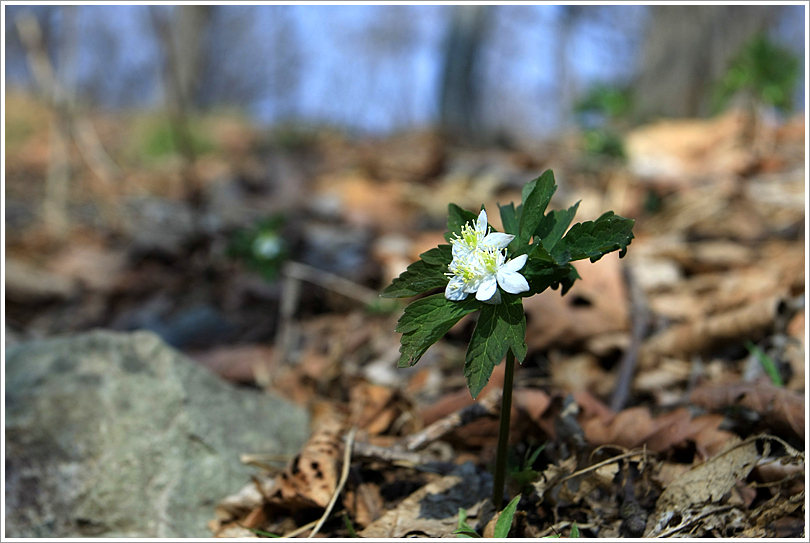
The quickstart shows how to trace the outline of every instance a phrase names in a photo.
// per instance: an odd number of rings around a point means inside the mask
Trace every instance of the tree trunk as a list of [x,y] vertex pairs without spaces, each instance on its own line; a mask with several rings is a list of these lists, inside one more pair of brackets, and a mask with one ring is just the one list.
[[636,116],[641,120],[657,116],[679,117],[708,115],[713,86],[724,73],[742,45],[758,32],[765,30],[774,19],[781,6],[771,5],[738,6],[728,5],[694,6],[659,5],[651,8],[652,14],[647,36],[643,45],[642,65],[635,84]]
[[440,123],[443,132],[450,137],[468,140],[479,140],[481,128],[479,102],[480,80],[478,69],[481,47],[486,29],[487,18],[492,14],[486,5],[458,5],[453,7],[451,27],[446,47],[440,110]]

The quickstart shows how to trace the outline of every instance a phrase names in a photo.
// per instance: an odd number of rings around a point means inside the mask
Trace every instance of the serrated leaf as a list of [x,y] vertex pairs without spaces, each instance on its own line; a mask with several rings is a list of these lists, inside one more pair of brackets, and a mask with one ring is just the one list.
[[511,500],[501,513],[496,522],[493,534],[495,538],[504,538],[508,537],[517,505],[521,498],[520,493],[516,497]]
[[570,275],[572,270],[576,271],[571,264],[566,264],[562,266],[550,265],[546,262],[536,259],[533,253],[530,257],[527,264],[521,272],[524,276],[529,284],[530,290],[520,294],[524,297],[532,296],[541,292],[550,287],[555,289],[566,280]]
[[444,236],[449,243],[453,237],[461,232],[463,226],[469,222],[477,220],[477,214],[464,209],[455,204],[451,203],[448,206],[448,219],[447,223],[448,231]]
[[480,304],[473,297],[460,301],[449,301],[442,292],[415,301],[405,308],[404,312],[397,325],[396,332],[402,333],[400,352],[399,367],[407,367],[415,365],[428,348],[439,339],[464,316],[476,310]]
[[465,359],[464,372],[472,397],[476,398],[487,383],[495,366],[499,364],[506,354],[507,350],[511,348],[517,360],[522,362],[527,352],[525,341],[526,321],[521,298],[503,292],[501,304],[482,304],[479,319],[469,344]]
[[444,274],[447,270],[447,264],[441,265],[430,264],[424,260],[418,260],[412,264],[381,293],[381,297],[390,298],[412,297],[435,288],[446,287],[450,279]]
[[558,263],[562,263],[589,258],[593,263],[611,251],[620,250],[620,257],[623,257],[634,236],[632,232],[634,220],[616,215],[611,211],[605,213],[595,221],[590,221],[575,224],[561,240],[555,244],[554,248],[549,252]]
[[550,212],[543,217],[534,233],[535,240],[540,240],[543,248],[547,251],[551,251],[556,244],[562,237],[570,225],[577,211],[580,202],[578,202],[566,210],[555,210]]
[[535,184],[524,197],[522,204],[522,211],[519,224],[519,238],[521,246],[528,243],[544,216],[545,211],[553,195],[556,190],[556,186],[552,170],[546,170],[539,178],[526,185]]
[[564,296],[570,289],[573,285],[575,281],[581,278],[576,268],[569,264],[570,269],[569,273],[558,283],[562,286],[561,296]]
[[452,247],[449,245],[442,244],[437,247],[431,249],[421,254],[420,255],[420,259],[426,262],[427,264],[435,266],[442,266],[447,267],[452,259]]

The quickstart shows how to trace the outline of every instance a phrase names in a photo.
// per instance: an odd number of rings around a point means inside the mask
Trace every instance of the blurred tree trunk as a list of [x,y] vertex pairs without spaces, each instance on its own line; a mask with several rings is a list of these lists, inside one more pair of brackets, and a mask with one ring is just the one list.
[[185,162],[184,175],[186,196],[191,204],[198,208],[204,206],[203,195],[195,169],[196,155],[188,119],[193,106],[202,69],[204,39],[211,17],[211,6],[203,5],[181,5],[174,7],[171,23],[163,18],[154,5],[150,7],[153,23],[160,39],[166,58],[163,72],[166,101],[176,145]]
[[204,63],[204,53],[205,37],[210,24],[212,7],[208,5],[182,5],[175,8],[172,24],[172,31],[173,47],[175,55],[177,86],[175,99],[182,101],[185,107],[192,108],[196,101],[196,96]]
[[781,5],[715,5],[697,6],[658,5],[651,8],[651,19],[643,48],[641,68],[635,84],[635,113],[638,118],[645,119],[656,116],[687,117],[708,115],[712,86],[724,73],[743,44],[758,32],[765,30],[775,18]]
[[480,89],[480,76],[478,69],[481,47],[486,33],[488,18],[492,14],[488,6],[478,5],[457,5],[452,7],[451,27],[445,50],[445,58],[440,107],[440,123],[442,131],[450,137],[468,140],[480,140],[482,127],[480,120],[479,95]]

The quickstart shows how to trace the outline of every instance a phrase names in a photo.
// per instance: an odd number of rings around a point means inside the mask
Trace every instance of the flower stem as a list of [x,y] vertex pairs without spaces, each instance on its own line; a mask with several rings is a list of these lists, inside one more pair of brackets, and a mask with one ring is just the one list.
[[515,356],[510,348],[506,354],[505,371],[499,429],[496,461],[494,474],[493,493],[493,503],[497,511],[501,511],[503,501],[506,471],[507,455],[507,449],[509,436],[512,394],[514,376]]

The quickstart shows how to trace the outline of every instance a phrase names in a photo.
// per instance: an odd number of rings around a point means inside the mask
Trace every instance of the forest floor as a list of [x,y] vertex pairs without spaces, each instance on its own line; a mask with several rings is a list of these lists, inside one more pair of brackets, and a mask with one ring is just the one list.
[[528,357],[515,371],[507,499],[520,495],[510,537],[580,536],[805,537],[806,186],[804,116],[752,126],[735,111],[707,120],[662,121],[630,130],[624,137],[625,159],[588,154],[576,133],[534,146],[469,147],[453,145],[431,132],[405,133],[385,139],[355,139],[326,129],[285,128],[266,132],[227,112],[206,115],[190,123],[194,158],[173,152],[171,129],[159,115],[97,113],[77,123],[62,164],[70,170],[69,184],[47,186],[42,180],[55,177],[48,109],[26,96],[9,94],[6,106],[6,343],[98,328],[121,330],[148,328],[228,381],[278,394],[311,410],[312,438],[293,459],[246,450],[243,460],[257,471],[236,496],[214,496],[209,529],[221,537],[307,536],[335,497],[318,537],[452,537],[462,513],[471,527],[490,538],[497,515],[490,499],[504,364],[474,403],[461,372],[474,316],[465,317],[412,368],[397,369],[399,337],[393,330],[405,304],[379,299],[379,292],[423,252],[442,243],[448,203],[475,211],[485,204],[494,227],[501,227],[495,205],[519,200],[522,185],[551,168],[559,185],[550,207],[559,210],[581,201],[576,221],[593,220],[607,210],[637,220],[628,255],[575,264],[582,278],[565,297],[552,290],[526,300]]

